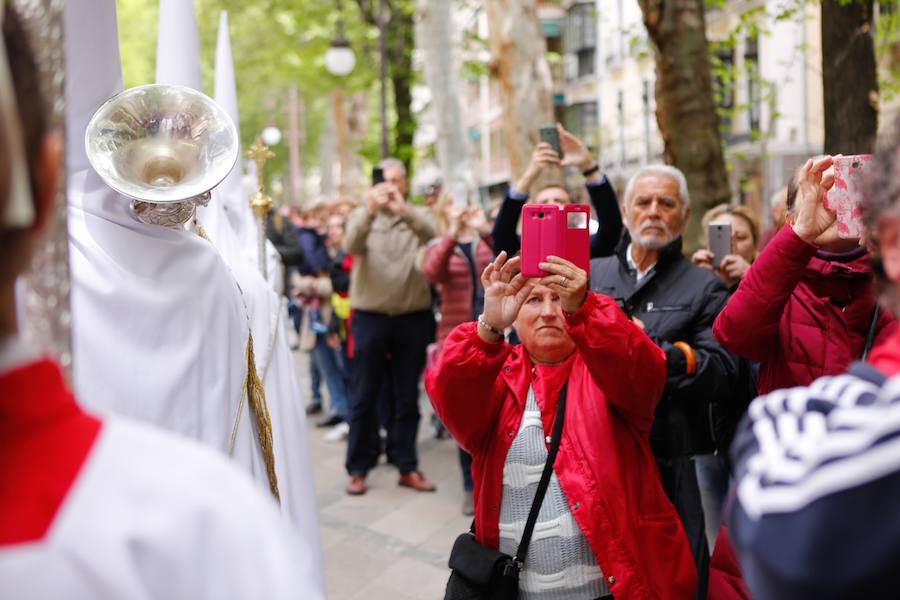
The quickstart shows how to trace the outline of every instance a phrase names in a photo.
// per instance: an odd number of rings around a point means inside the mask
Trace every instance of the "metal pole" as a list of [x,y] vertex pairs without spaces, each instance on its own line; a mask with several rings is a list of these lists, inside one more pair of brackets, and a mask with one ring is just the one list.
[[389,155],[387,113],[387,97],[386,93],[387,77],[386,22],[386,0],[380,0],[378,20],[379,36],[380,70],[380,101],[381,123],[381,158],[385,160]]

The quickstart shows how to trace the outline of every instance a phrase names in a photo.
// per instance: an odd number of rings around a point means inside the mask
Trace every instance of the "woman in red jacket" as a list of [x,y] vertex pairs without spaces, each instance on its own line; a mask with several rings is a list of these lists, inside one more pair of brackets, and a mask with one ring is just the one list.
[[[450,196],[444,193],[435,205],[441,237],[435,239],[427,246],[422,270],[426,278],[437,287],[440,298],[440,316],[438,320],[434,357],[439,356],[440,350],[448,334],[459,324],[474,320],[482,311],[484,291],[480,281],[480,274],[493,259],[488,225],[481,207],[473,206],[466,209],[454,207]],[[469,516],[473,514],[473,485],[470,455],[460,448],[459,453],[465,496],[462,509],[464,515]]]
[[803,165],[788,186],[787,222],[749,269],[735,292],[714,323],[713,335],[727,349],[737,355],[759,363],[757,390],[761,394],[788,387],[807,385],[819,377],[843,373],[852,362],[862,357],[867,335],[874,322],[874,346],[888,338],[897,327],[895,319],[885,311],[875,314],[876,299],[872,289],[873,278],[867,249],[856,239],[843,239],[837,236],[836,215],[823,206],[823,196],[833,183],[833,176],[827,173],[833,162],[829,155]]
[[[460,324],[446,339],[438,366],[427,377],[426,386],[437,414],[474,460],[476,537],[479,543],[513,555],[547,455],[547,433],[552,429],[559,390],[568,381],[566,414],[559,451],[520,579],[521,598],[547,597],[590,600],[611,595],[618,599],[687,599],[693,597],[697,574],[680,520],[662,489],[648,440],[655,407],[665,384],[665,355],[618,307],[611,298],[587,292],[587,273],[568,262],[552,256],[540,267],[551,275],[526,281],[518,271],[519,260],[500,254],[480,277],[485,288],[484,311],[475,323]],[[502,330],[514,324],[523,344],[514,347],[503,342]]]

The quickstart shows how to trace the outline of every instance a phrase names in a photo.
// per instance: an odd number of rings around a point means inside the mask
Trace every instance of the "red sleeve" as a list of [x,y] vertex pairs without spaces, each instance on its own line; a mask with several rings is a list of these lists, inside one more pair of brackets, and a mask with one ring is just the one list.
[[732,353],[756,362],[768,360],[777,347],[779,339],[779,324],[785,308],[807,265],[816,253],[816,247],[801,240],[789,225],[782,228],[752,265],[737,289],[716,319],[713,328],[713,334],[717,341]]
[[449,278],[449,260],[453,253],[455,246],[455,242],[450,236],[445,236],[436,244],[429,245],[426,250],[425,259],[422,267],[422,271],[425,277],[433,284],[442,283],[446,282]]
[[504,398],[503,383],[500,372],[512,349],[508,343],[487,343],[477,335],[477,323],[469,322],[457,326],[445,340],[437,366],[428,373],[425,384],[426,390],[436,413],[457,442],[470,453],[481,447],[498,414]]
[[588,292],[586,300],[577,312],[567,317],[567,328],[592,377],[605,396],[618,411],[642,430],[649,431],[652,425],[655,408],[660,399],[666,383],[665,353],[635,324],[624,314],[612,298]]

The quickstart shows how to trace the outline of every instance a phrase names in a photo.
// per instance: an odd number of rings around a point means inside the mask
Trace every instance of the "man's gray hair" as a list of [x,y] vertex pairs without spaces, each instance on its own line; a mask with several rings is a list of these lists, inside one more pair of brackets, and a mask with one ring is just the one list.
[[407,175],[407,171],[405,166],[403,162],[395,158],[390,157],[384,159],[379,163],[379,167],[385,170],[390,168],[399,169],[402,173],[405,178]]
[[624,204],[627,208],[633,199],[636,182],[644,176],[653,175],[669,177],[678,184],[680,202],[683,216],[690,205],[690,200],[686,178],[683,172],[676,167],[670,165],[658,164],[643,166],[629,180],[626,187],[624,197]]

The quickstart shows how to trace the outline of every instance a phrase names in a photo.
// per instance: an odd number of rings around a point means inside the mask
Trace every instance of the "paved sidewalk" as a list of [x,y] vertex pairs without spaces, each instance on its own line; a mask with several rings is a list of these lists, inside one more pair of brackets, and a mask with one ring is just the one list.
[[[324,440],[325,431],[314,428],[319,415],[308,418],[309,438],[314,470],[328,593],[330,600],[441,600],[449,572],[446,563],[454,538],[469,526],[471,519],[461,515],[463,492],[456,447],[452,440],[434,440],[429,425],[430,409],[423,395],[419,450],[420,468],[439,487],[436,493],[422,493],[397,486],[398,473],[391,465],[380,464],[367,478],[369,492],[358,498],[345,494],[346,474],[344,468],[345,442],[329,442]],[[305,399],[309,396],[308,364],[305,356],[298,353],[298,370]]]

